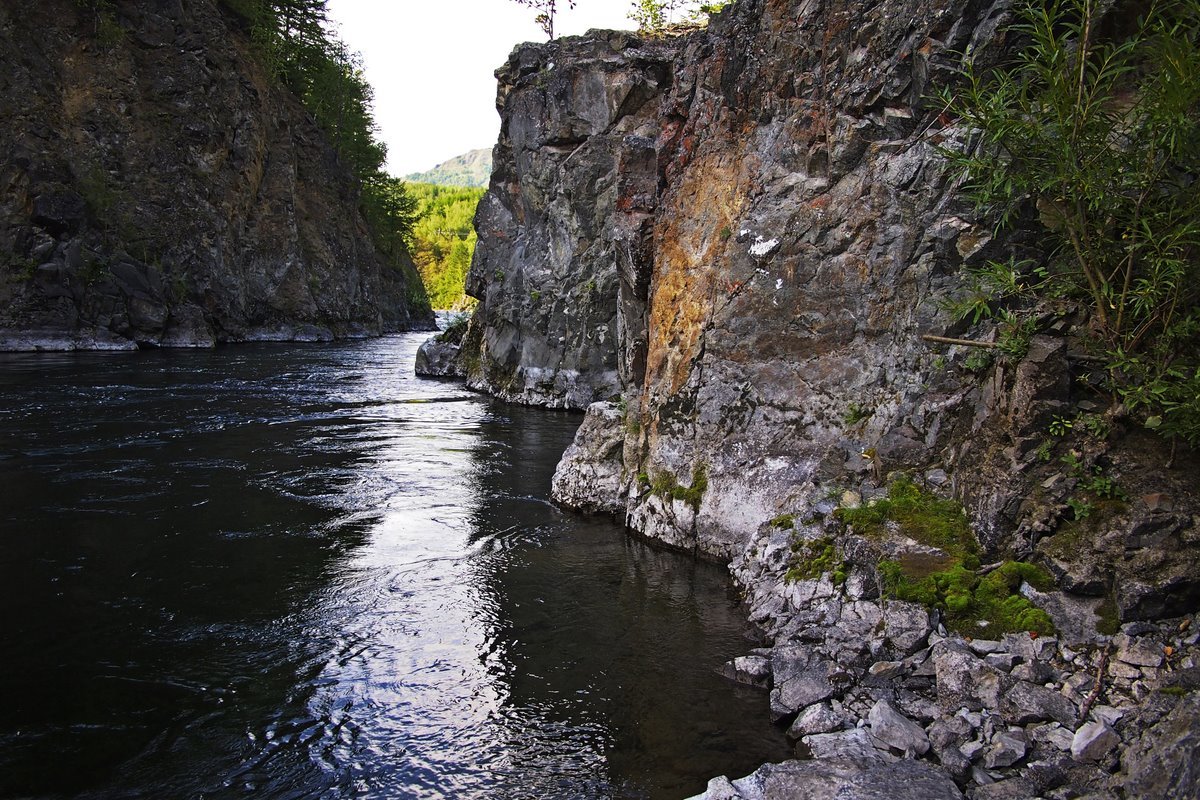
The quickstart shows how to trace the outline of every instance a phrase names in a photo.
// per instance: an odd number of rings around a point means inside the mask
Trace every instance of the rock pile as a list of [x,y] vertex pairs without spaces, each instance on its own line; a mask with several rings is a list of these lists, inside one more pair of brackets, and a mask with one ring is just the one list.
[[1200,615],[1123,625],[1120,634],[1075,639],[1010,632],[991,639],[969,639],[948,632],[935,613],[916,604],[879,597],[876,581],[865,567],[852,566],[850,577],[839,587],[829,575],[794,581],[777,572],[768,580],[762,559],[746,558],[734,564],[734,573],[750,593],[752,615],[774,644],[728,662],[723,672],[735,681],[769,688],[771,713],[797,743],[798,753],[818,761],[820,768],[792,762],[738,781],[713,780],[704,796],[708,800],[794,797],[787,788],[807,774],[854,764],[857,774],[846,797],[959,797],[959,789],[897,788],[898,794],[874,794],[878,766],[907,761],[940,766],[969,797],[987,800],[1028,798],[1183,797],[1197,789],[1194,753],[1200,734],[1190,720],[1200,706]]

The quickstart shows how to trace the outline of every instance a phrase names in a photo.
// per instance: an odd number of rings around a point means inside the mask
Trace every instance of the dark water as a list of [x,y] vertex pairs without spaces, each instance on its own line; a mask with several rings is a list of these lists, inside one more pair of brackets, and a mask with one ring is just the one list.
[[339,345],[262,345],[193,353],[0,355],[0,796],[161,797],[353,797],[513,798],[682,797],[702,790],[708,776],[746,771],[788,754],[782,736],[768,726],[765,695],[724,682],[711,670],[747,647],[742,611],[729,599],[722,570],[631,541],[614,525],[561,513],[546,501],[549,478],[580,417],[498,404],[449,384],[411,377],[412,358],[421,334]]

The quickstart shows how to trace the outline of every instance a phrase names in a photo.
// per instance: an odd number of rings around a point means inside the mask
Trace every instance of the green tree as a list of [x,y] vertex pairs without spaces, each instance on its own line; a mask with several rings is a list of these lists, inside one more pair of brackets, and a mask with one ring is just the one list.
[[988,74],[967,61],[962,87],[942,93],[949,115],[960,117],[970,137],[966,147],[944,150],[961,175],[968,195],[1007,224],[1035,209],[1049,250],[1048,264],[994,263],[974,275],[971,292],[960,310],[977,318],[1005,313],[1007,325],[1020,325],[1042,302],[1077,299],[1088,312],[1087,339],[1097,358],[1102,386],[1164,433],[1200,443],[1200,129],[1200,0],[1155,3],[1127,38],[1107,40],[1101,36],[1103,11],[1110,5],[1099,0],[1052,0],[1022,5],[1016,30],[1029,44],[1012,63]]

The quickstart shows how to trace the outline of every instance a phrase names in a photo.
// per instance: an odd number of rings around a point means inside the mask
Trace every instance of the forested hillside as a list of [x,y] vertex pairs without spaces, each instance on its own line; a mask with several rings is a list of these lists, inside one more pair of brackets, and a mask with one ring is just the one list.
[[432,306],[439,309],[461,309],[473,306],[475,302],[464,294],[464,284],[476,243],[476,235],[472,223],[476,207],[485,190],[481,188],[447,186],[428,183],[414,183],[407,186],[408,194],[419,203],[419,221],[414,225],[412,254],[424,281]]
[[411,174],[406,176],[406,180],[419,183],[429,183],[449,186],[486,187],[490,177],[492,165],[492,151],[488,149],[477,149],[448,160],[425,172]]

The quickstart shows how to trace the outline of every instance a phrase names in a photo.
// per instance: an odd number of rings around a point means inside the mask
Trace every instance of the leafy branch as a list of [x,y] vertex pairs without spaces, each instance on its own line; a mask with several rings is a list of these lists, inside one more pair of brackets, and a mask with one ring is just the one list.
[[1164,434],[1200,443],[1200,134],[1200,0],[1166,0],[1154,4],[1125,41],[1105,41],[1098,32],[1106,4],[1100,0],[1053,0],[1022,5],[1014,28],[1028,43],[1011,64],[986,73],[967,59],[960,86],[942,91],[940,99],[968,133],[965,147],[943,149],[969,197],[1006,227],[1034,208],[1045,233],[1049,261],[1040,266],[1029,262],[993,263],[969,275],[968,294],[955,311],[974,322],[995,316],[1025,339],[1032,329],[1020,316],[1045,301],[1067,299],[1081,304],[1088,311],[1087,339],[1099,358],[1102,386]]

